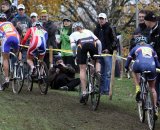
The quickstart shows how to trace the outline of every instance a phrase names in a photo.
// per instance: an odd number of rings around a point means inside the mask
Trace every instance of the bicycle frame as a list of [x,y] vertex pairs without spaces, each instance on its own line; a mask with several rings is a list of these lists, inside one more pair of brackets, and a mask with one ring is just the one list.
[[90,94],[91,100],[92,107],[91,105],[92,110],[97,110],[99,104],[100,98],[100,76],[98,72],[97,74],[95,67],[96,63],[94,60],[93,62],[90,56],[88,56],[87,61],[87,66],[86,70],[87,76],[87,89],[86,87],[87,91],[88,97],[85,102],[85,105],[88,100]]
[[[46,65],[43,61],[39,60],[40,59],[36,56],[34,56],[34,60],[33,60],[36,70],[36,76],[32,76],[31,79],[31,84],[28,88],[29,91],[32,91],[33,85],[34,80],[37,80],[38,82],[38,84],[41,94],[47,94],[48,88],[47,78],[48,76],[48,69]],[[38,54],[37,55],[39,54],[38,49],[37,50]]]

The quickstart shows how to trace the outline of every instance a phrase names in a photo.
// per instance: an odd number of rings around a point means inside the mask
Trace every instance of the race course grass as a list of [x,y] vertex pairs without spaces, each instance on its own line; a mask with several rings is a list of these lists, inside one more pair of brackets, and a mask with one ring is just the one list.
[[[116,79],[113,94],[112,100],[109,100],[109,97],[105,95],[101,97],[101,101],[97,111],[91,111],[90,107],[90,103],[83,105],[79,103],[79,92],[72,92],[53,90],[49,89],[48,95],[40,95],[38,88],[33,88],[33,92],[29,92],[25,89],[18,95],[12,93],[11,88],[6,89],[4,92],[0,92],[0,130],[148,130],[147,122],[143,123],[140,123],[138,117],[136,104],[135,99],[133,84],[131,80],[127,79],[120,80]],[[156,123],[156,130],[160,130],[160,118]]]

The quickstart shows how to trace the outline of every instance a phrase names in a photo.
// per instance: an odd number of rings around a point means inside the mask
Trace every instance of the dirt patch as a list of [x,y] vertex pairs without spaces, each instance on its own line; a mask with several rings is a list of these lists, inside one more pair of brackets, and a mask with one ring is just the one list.
[[[148,128],[147,123],[140,123],[137,114],[132,114],[116,106],[109,104],[101,103],[99,109],[96,111],[91,111],[89,104],[88,105],[84,105],[80,104],[78,100],[79,100],[77,96],[75,99],[75,97],[64,95],[63,96],[59,93],[57,93],[51,98],[55,99],[57,100],[53,102],[50,102],[51,105],[55,105],[52,107],[55,108],[54,111],[53,115],[57,115],[56,116],[57,121],[61,124],[63,124],[61,128],[62,129],[71,130],[69,129],[84,130],[147,130]],[[158,130],[160,127],[158,122],[157,127]]]

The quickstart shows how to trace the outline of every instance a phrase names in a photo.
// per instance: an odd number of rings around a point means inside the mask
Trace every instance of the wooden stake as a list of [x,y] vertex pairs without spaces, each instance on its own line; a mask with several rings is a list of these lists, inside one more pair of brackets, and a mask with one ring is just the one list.
[[109,95],[109,99],[112,100],[112,95],[114,82],[115,76],[115,71],[116,57],[117,51],[115,51],[113,52],[112,61],[112,69],[111,74],[110,87]]
[[49,59],[50,63],[49,67],[51,68],[53,64],[53,50],[52,52],[53,47],[51,46],[49,46]]

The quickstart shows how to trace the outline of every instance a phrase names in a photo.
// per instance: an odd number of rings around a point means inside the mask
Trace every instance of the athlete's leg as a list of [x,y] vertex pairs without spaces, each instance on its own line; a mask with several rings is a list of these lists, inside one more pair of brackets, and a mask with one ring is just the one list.
[[9,82],[9,61],[8,63],[9,57],[9,53],[3,53],[5,52],[2,53],[3,59],[3,66],[5,77],[5,81],[8,82]]
[[87,84],[86,77],[86,64],[81,64],[79,65],[80,69],[80,78],[82,91],[82,94],[86,94],[86,88]]
[[157,100],[157,94],[155,88],[155,82],[157,81],[153,80],[152,81],[148,81],[149,85],[150,86],[153,97],[153,101],[155,107],[156,106]]

